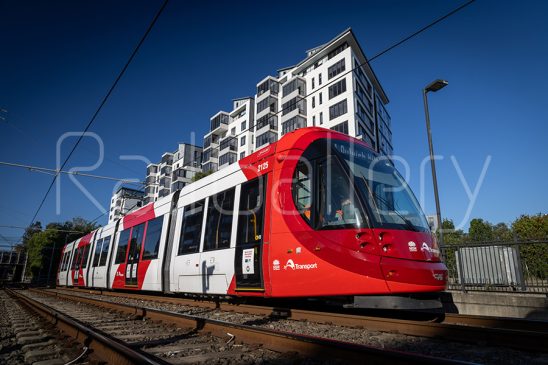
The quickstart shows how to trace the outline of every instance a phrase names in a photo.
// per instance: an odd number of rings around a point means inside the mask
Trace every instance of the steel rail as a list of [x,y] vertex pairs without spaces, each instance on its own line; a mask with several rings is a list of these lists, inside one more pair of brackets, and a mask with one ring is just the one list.
[[238,342],[263,346],[268,349],[279,352],[295,351],[303,356],[313,358],[324,358],[362,362],[366,360],[374,364],[383,364],[389,361],[393,364],[469,364],[469,362],[440,358],[413,353],[375,348],[370,346],[299,334],[251,326],[204,318],[197,316],[113,302],[80,296],[61,293],[57,291],[32,289],[33,291],[66,300],[79,302],[97,306],[152,320],[175,324],[179,326],[192,327],[199,331],[208,332],[217,337],[226,337],[227,333],[234,335]]
[[[250,305],[237,305],[224,302],[202,301],[183,298],[141,294],[123,292],[99,291],[86,289],[85,292],[98,293],[107,296],[130,298],[166,303],[194,306],[267,316],[272,315],[279,315],[296,320],[305,320],[320,323],[329,323],[344,326],[365,328],[369,330],[387,332],[394,332],[406,335],[435,338],[442,338],[448,340],[472,343],[486,343],[497,346],[505,346],[521,350],[546,352],[548,348],[548,327],[546,322],[482,316],[474,316],[447,314],[444,322],[440,323],[345,314]],[[62,289],[69,291],[82,292],[84,289]]]
[[69,336],[90,349],[102,360],[113,364],[128,365],[137,364],[160,365],[166,365],[170,363],[140,350],[131,348],[124,343],[98,329],[93,328],[44,304],[34,300],[11,289],[5,289],[7,293],[24,305],[41,316],[47,321],[52,323],[60,330]]

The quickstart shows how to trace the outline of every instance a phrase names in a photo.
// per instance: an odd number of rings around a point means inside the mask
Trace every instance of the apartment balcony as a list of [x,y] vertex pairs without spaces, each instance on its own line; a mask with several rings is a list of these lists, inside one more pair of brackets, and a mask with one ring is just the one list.
[[235,137],[230,136],[220,140],[220,144],[219,151],[224,152],[227,148],[231,151],[237,151],[237,145],[238,139]]
[[290,132],[300,128],[306,127],[306,119],[303,117],[298,115],[293,117],[282,123],[282,136]]
[[154,164],[150,164],[152,165],[148,165],[147,170],[147,175],[149,175],[156,174],[158,171],[158,166]]
[[161,175],[165,176],[169,176],[172,172],[172,167],[170,166],[164,166],[160,171]]
[[210,130],[205,136],[206,139],[209,136],[220,136],[224,134],[228,129],[228,125],[230,121],[229,113],[224,112],[220,112],[210,119]]
[[171,189],[170,185],[167,187],[163,187],[159,190],[158,195],[160,197],[164,197],[170,194],[171,193]]
[[291,99],[298,97],[306,97],[306,81],[301,77],[295,77],[289,81],[284,84],[282,88],[283,92],[282,93],[282,98],[281,102],[282,104],[286,102]]
[[256,135],[261,134],[270,130],[271,131],[277,131],[278,129],[278,116],[272,113],[271,115],[270,113],[258,119],[256,123]]
[[237,153],[234,151],[230,151],[229,149],[229,151],[223,154],[219,157],[219,167],[224,167],[237,161]]
[[171,192],[176,192],[174,191],[180,190],[186,186],[187,184],[187,182],[177,181],[178,182],[173,182],[171,186]]
[[267,94],[275,96],[278,95],[279,91],[279,82],[271,78],[266,78],[268,79],[261,83],[257,86],[257,98],[262,97]]
[[270,96],[257,102],[256,107],[256,111],[257,109],[256,115],[257,119],[269,113],[276,113],[278,110],[278,99],[275,97]]
[[164,164],[171,165],[173,162],[173,154],[171,153],[164,153],[162,156],[161,163],[166,163]]
[[215,162],[208,162],[203,164],[203,172],[207,173],[208,172],[212,171],[214,172],[218,170],[218,164],[216,159],[215,158]]
[[145,185],[150,185],[155,183],[156,181],[156,177],[154,176],[148,176],[145,180]]
[[202,164],[213,161],[216,163],[219,155],[219,148],[217,144],[213,148],[213,143],[208,149],[204,150],[202,158]]
[[300,116],[306,119],[307,115],[306,99],[305,99],[298,96],[282,104],[281,114],[282,112],[281,122],[283,123],[296,116]]

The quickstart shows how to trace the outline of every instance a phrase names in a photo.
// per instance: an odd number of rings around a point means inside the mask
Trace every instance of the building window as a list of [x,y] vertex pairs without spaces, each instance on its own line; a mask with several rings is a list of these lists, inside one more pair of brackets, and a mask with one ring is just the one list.
[[244,120],[241,124],[241,130],[242,132],[246,130],[247,126],[247,122],[245,121]]
[[299,116],[294,116],[296,117],[291,118],[282,124],[282,135],[302,127],[306,126],[306,120],[303,118]]
[[316,107],[315,106],[315,96],[312,96],[312,108]]
[[318,84],[321,85],[322,85],[322,75],[320,72],[318,75]]
[[315,87],[315,80],[313,76],[312,78],[312,89],[316,88]]
[[261,129],[262,128],[267,125],[270,125],[270,129],[277,130],[277,116],[273,115],[265,115],[257,120],[257,130]]
[[328,79],[331,79],[342,72],[346,71],[345,70],[345,60],[343,59],[339,61],[335,63],[335,64],[328,68]]
[[222,155],[219,158],[219,165],[230,164],[236,162],[236,154],[231,152],[229,152]]
[[312,122],[313,120],[313,126],[317,125],[316,124],[316,117],[314,114],[313,118]]
[[246,136],[242,136],[240,140],[240,146],[241,146],[245,145],[246,141]]
[[319,96],[319,104],[321,105],[323,101],[322,98],[323,100],[322,95],[322,94],[320,91]]
[[288,95],[294,91],[297,90],[300,95],[304,95],[306,92],[305,86],[305,82],[301,79],[299,78],[295,78],[287,83],[287,84],[283,86],[283,95],[284,97]]
[[331,99],[341,94],[346,91],[346,78],[343,79],[330,86],[329,89],[328,93],[329,95],[329,99]]
[[319,117],[319,122],[321,126],[323,123],[323,112],[320,112]]
[[349,134],[348,127],[348,122],[346,121],[339,124],[338,124],[331,128],[331,129],[345,134]]
[[272,132],[268,131],[256,137],[256,146],[259,147],[268,143],[272,143],[276,141],[277,139],[277,133]]
[[335,56],[340,53],[348,47],[348,44],[345,42],[332,51],[328,53],[328,59],[330,59],[334,57]]
[[231,130],[231,134],[233,137],[236,133],[236,127],[233,127]]
[[285,115],[294,110],[298,108],[300,114],[306,114],[306,100],[299,97],[295,97],[282,105],[282,115]]
[[344,100],[333,105],[329,108],[329,119],[332,120],[346,113],[347,113],[347,101],[345,98]]
[[238,158],[243,159],[245,156],[245,152],[241,152],[240,155],[240,157]]

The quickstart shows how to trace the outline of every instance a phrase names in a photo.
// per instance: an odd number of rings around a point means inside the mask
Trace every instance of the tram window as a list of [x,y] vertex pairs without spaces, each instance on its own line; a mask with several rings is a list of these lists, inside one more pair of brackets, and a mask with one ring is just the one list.
[[222,192],[214,195],[209,200],[207,212],[206,233],[204,244],[204,251],[228,248],[230,247],[230,243],[232,224],[234,201],[234,188]]
[[104,266],[106,263],[108,256],[109,247],[111,239],[111,236],[105,237],[102,245],[101,254],[98,266]]
[[97,267],[99,262],[101,252],[102,242],[103,244],[103,239],[99,239],[101,240],[97,240],[96,243],[94,255],[93,260],[92,267]]
[[237,244],[255,243],[262,240],[264,201],[264,185],[266,181],[259,178],[242,185],[240,198],[237,237]]
[[75,251],[73,260],[71,269],[73,270],[77,270],[80,258],[80,248],[79,248]]
[[148,222],[145,239],[144,250],[142,258],[145,259],[156,259],[158,256],[160,242],[162,230],[164,218],[164,216],[160,216]]
[[128,228],[120,233],[120,237],[119,240],[117,253],[116,257],[115,264],[119,264],[125,262],[128,243],[130,234],[130,229]]
[[293,197],[297,209],[304,219],[310,222],[311,218],[311,214],[312,194],[311,190],[312,184],[312,172],[310,166],[310,162],[306,161],[300,161],[297,165],[293,182]]
[[144,227],[144,223],[134,226],[131,234],[130,247],[130,252],[128,256],[128,261],[131,259],[135,260],[139,260],[142,244],[143,239]]
[[83,255],[82,268],[87,268],[87,265],[89,257],[90,248],[91,244],[87,244],[83,249]]
[[335,158],[330,158],[318,163],[318,186],[319,198],[318,211],[319,215],[317,224],[319,229],[347,228],[361,227],[363,220],[354,191],[350,188],[353,186]]
[[178,251],[178,255],[193,253],[198,252],[200,243],[204,209],[205,201],[201,199],[201,201],[189,205],[184,208],[183,220],[183,224],[181,232],[181,237]]
[[62,256],[59,267],[60,267],[59,271],[64,271],[64,262],[66,257],[66,253],[63,253]]

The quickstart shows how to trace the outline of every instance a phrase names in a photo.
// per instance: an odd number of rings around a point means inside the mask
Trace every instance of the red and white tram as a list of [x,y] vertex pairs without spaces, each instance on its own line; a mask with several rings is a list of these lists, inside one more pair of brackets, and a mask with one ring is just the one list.
[[365,143],[343,134],[320,128],[303,128],[287,134],[281,139],[249,156],[172,194],[142,208],[65,246],[58,275],[58,285],[212,295],[247,296],[274,298],[305,297],[354,297],[373,296],[383,298],[409,294],[438,292],[445,289],[447,271],[439,256],[439,250],[422,211],[408,186],[389,160],[376,154]]

